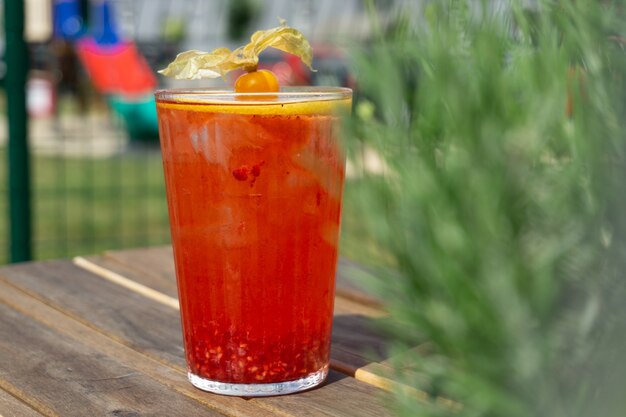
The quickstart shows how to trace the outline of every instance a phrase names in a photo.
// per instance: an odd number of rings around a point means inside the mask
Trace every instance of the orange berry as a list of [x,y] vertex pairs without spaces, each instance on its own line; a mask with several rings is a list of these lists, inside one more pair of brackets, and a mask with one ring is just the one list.
[[274,92],[278,92],[280,88],[276,75],[272,72],[268,70],[260,70],[249,72],[240,76],[235,83],[235,92],[240,93]]

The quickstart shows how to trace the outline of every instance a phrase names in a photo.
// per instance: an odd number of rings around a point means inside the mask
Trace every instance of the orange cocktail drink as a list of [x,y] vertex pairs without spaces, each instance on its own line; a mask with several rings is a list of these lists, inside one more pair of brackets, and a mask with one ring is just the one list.
[[328,369],[341,204],[345,159],[339,143],[339,114],[350,110],[351,92],[346,89],[301,88],[273,94],[240,94],[211,90],[157,92],[157,107],[186,355],[191,382],[199,388],[228,395],[272,395],[302,390],[322,383]]

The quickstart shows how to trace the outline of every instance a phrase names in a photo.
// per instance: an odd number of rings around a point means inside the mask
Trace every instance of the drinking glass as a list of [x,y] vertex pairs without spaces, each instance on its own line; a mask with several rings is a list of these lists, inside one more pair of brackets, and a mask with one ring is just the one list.
[[258,396],[285,394],[308,389],[323,382],[328,373],[337,253],[345,160],[340,141],[340,119],[350,111],[352,91],[344,88],[305,87],[286,89],[278,93],[237,93],[214,89],[190,90],[161,90],[156,92],[160,136],[189,382],[200,389],[225,395]]

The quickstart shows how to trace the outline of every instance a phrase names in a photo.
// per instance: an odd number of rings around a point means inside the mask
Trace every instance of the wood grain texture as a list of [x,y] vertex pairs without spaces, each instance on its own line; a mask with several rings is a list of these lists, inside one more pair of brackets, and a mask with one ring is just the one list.
[[151,287],[141,283],[136,279],[128,278],[129,271],[117,271],[111,266],[104,266],[93,260],[89,260],[83,257],[76,257],[72,260],[74,264],[94,274],[102,277],[133,292],[137,293],[167,306],[180,310],[179,302],[177,298],[163,293]]
[[[287,408],[300,413],[299,416],[314,416],[318,415],[335,416],[383,417],[392,415],[384,406],[386,395],[384,391],[363,383],[355,383],[354,379],[343,374],[331,371],[327,383],[319,389],[283,397],[276,397],[265,399],[265,404],[278,409]],[[341,393],[340,397],[335,396],[337,392]]]
[[160,287],[164,293],[174,296],[176,292],[175,268],[172,247],[169,245],[166,246],[110,251],[105,252],[104,257],[110,261],[114,261],[124,266],[137,272],[151,280],[155,289]]
[[366,305],[380,309],[384,307],[383,301],[376,295],[366,289],[361,282],[363,279],[372,280],[374,273],[366,267],[342,257],[340,257],[338,263],[337,278],[337,284],[336,291],[338,295],[350,299],[363,305]]
[[4,305],[0,305],[0,360],[1,378],[29,395],[21,400],[29,404],[45,403],[56,415],[71,417],[90,415],[113,416],[160,416],[164,415],[213,416],[221,415],[174,391],[166,390],[157,382],[110,356],[94,350],[47,327]]
[[334,311],[335,315],[342,314],[354,314],[374,318],[388,317],[388,313],[381,309],[367,305],[362,304],[348,298],[346,298],[340,294],[336,294],[335,300]]
[[[348,368],[351,375],[355,375],[356,369],[374,362],[384,361],[387,357],[387,336],[378,324],[377,319],[386,315],[382,310],[337,296],[335,303],[335,313],[332,338],[332,349],[331,353],[333,360],[337,354],[341,356],[344,352],[350,355],[343,355],[342,366],[336,369],[343,371]],[[74,262],[79,266],[110,281],[112,274],[126,280],[137,281],[149,288],[156,287],[152,277],[144,275],[136,270],[118,262],[102,256],[85,257],[75,258]],[[176,301],[165,300],[161,297],[156,297],[143,290],[138,291],[145,296],[174,308],[178,308]],[[170,292],[175,298],[177,293]],[[332,361],[331,366],[336,362]],[[126,287],[132,290],[132,287]]]
[[21,264],[5,267],[0,270],[0,279],[4,279],[38,299],[61,310],[66,314],[88,326],[107,333],[115,340],[123,342],[132,348],[153,358],[162,358],[181,367],[185,367],[180,320],[177,312],[171,308],[156,302],[146,302],[146,298],[125,288],[96,276],[74,265],[68,261],[47,261],[28,264]]
[[369,362],[377,362],[382,361],[388,358],[388,339],[383,329],[378,327],[376,321],[369,317],[356,314],[351,314],[347,315],[335,315],[333,322],[332,345],[344,351],[360,357]]
[[[331,368],[338,372],[347,374],[360,381],[388,391],[402,389],[421,399],[429,397],[423,390],[419,390],[399,384],[393,381],[393,368],[388,362],[387,342],[388,338],[381,325],[376,319],[388,316],[385,312],[372,304],[362,304],[354,299],[347,299],[341,296],[336,297],[331,353]],[[141,281],[147,286],[153,285],[152,279],[121,263],[101,256],[94,256],[86,258],[80,258],[79,266],[87,266],[89,270],[97,274],[101,274],[107,280],[110,273],[126,276],[130,279]],[[424,388],[429,385],[425,381]]]
[[[109,252],[105,255],[83,256],[74,258],[74,263],[87,270],[98,275],[105,276],[108,271],[129,279],[135,282],[172,298],[178,298],[175,276],[170,275],[173,265],[173,261],[167,259],[168,255],[171,256],[171,252],[164,252],[165,247],[157,250],[149,249],[133,249],[128,252],[141,256],[145,253],[154,261],[150,270],[144,260],[140,259],[139,266],[131,265],[132,260],[124,251],[114,252]],[[335,303],[335,314],[358,314],[371,317],[383,317],[388,314],[379,307],[361,303],[351,297],[347,298],[339,294]],[[170,300],[156,300],[169,305],[175,304]],[[148,294],[149,298],[156,298]]]
[[36,411],[32,408],[10,394],[1,389],[0,390],[0,417],[40,417],[45,415]]
[[[114,261],[149,278],[152,283],[153,288],[158,289],[166,294],[173,296],[176,292],[175,275],[175,270],[172,247],[168,245],[156,247],[114,251],[107,251],[103,257],[110,261]],[[343,297],[380,310],[383,304],[382,300],[355,283],[354,277],[361,277],[373,274],[367,268],[344,258],[340,258],[338,264],[336,287],[337,294]],[[169,285],[170,291],[166,290]]]
[[[93,349],[110,356],[149,376],[163,385],[168,389],[178,392],[208,407],[233,417],[255,417],[290,416],[290,414],[281,414],[271,413],[259,407],[244,399],[209,395],[193,387],[187,380],[185,371],[142,354],[77,321],[70,318],[62,312],[51,307],[28,295],[12,286],[0,281],[0,302],[7,305],[63,335],[65,337],[73,339]],[[23,396],[23,393],[16,393],[16,396]]]
[[[426,378],[417,378],[423,380],[423,385],[418,389],[398,384],[392,379],[393,369],[392,362],[398,364],[400,358],[389,359],[385,341],[389,338],[381,328],[379,319],[389,316],[384,308],[382,300],[355,282],[361,279],[373,280],[373,272],[368,268],[344,258],[340,258],[338,263],[333,341],[331,351],[331,367],[335,370],[382,389],[389,390],[401,389],[406,391],[420,399],[426,399],[430,383]],[[107,252],[106,256],[87,258],[106,268],[110,268],[156,289],[161,288],[166,294],[177,298],[175,271],[171,246],[160,247]],[[428,349],[427,343],[416,348],[421,351]],[[404,369],[404,372],[418,373],[411,369]]]
[[[180,325],[177,310],[131,292],[126,289],[92,274],[67,262],[52,261],[47,262],[7,267],[0,270],[0,278],[8,282],[68,316],[130,348],[183,373],[184,367]],[[309,415],[354,416],[354,408],[349,410],[337,405],[347,398],[361,405],[362,409],[378,410],[378,415],[386,415],[378,397],[385,395],[383,391],[332,371],[330,381],[324,388],[313,390],[308,395],[300,394],[291,396],[248,400],[253,404],[277,415]],[[206,394],[210,399],[216,396]]]

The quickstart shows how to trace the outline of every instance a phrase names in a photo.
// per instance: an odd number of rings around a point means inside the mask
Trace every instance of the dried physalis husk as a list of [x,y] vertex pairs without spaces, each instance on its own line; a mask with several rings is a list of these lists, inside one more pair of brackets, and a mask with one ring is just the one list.
[[232,51],[227,48],[218,48],[210,52],[206,52],[195,50],[187,51],[179,54],[173,62],[166,68],[158,72],[164,75],[178,79],[189,79],[216,78],[224,75],[232,70],[243,69],[249,72],[256,70],[260,53],[264,50],[271,47],[297,56],[311,69],[312,61],[312,51],[310,45],[301,32],[286,25],[285,21],[281,19],[281,25],[275,28],[254,32],[248,44]]

